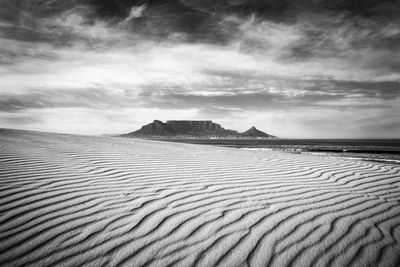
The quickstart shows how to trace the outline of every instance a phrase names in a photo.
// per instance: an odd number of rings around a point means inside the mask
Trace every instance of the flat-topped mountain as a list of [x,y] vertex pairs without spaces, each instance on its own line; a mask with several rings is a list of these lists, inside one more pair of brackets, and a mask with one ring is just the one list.
[[165,123],[159,120],[155,120],[151,123],[143,126],[138,130],[121,136],[126,137],[146,137],[150,138],[165,137],[185,137],[208,138],[275,138],[275,136],[270,135],[256,129],[254,126],[245,132],[241,133],[237,131],[223,128],[220,124],[214,123],[211,121],[202,121],[180,120],[169,120]]

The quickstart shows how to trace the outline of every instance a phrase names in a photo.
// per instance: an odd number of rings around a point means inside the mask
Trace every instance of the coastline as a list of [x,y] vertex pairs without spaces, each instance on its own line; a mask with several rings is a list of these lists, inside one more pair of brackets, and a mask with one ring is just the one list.
[[311,154],[323,157],[342,158],[352,160],[357,160],[395,164],[400,164],[400,139],[295,139],[273,138],[220,138],[216,139],[204,138],[156,138],[149,140],[205,145],[209,145],[238,148],[248,150],[271,151],[280,151],[299,154]]

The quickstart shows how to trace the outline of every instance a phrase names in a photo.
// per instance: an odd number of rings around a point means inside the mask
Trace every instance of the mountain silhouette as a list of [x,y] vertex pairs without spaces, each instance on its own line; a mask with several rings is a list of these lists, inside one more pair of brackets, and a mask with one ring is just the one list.
[[152,123],[143,126],[138,130],[121,136],[126,137],[177,137],[181,136],[186,137],[211,138],[219,138],[223,137],[230,138],[274,138],[275,136],[268,134],[257,129],[253,126],[248,131],[241,133],[237,131],[223,128],[221,125],[208,120],[204,121],[182,120],[169,120],[165,123],[155,119]]

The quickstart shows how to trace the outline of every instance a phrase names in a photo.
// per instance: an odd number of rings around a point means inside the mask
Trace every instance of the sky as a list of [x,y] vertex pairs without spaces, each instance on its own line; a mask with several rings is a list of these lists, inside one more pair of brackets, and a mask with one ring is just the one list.
[[226,128],[244,131],[253,126],[270,134],[285,138],[400,138],[400,0],[394,0],[174,0],[0,0],[0,127],[81,134],[111,134],[131,132],[154,120],[212,120]]

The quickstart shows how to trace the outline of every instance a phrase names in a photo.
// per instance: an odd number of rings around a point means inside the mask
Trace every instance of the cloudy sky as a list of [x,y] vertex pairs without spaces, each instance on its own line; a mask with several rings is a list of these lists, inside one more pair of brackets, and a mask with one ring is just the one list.
[[212,120],[228,128],[243,131],[253,125],[271,134],[289,138],[400,138],[400,1],[396,0],[195,0],[68,0],[0,0],[0,127],[84,134],[123,133],[130,132],[155,119],[164,120],[171,119]]

